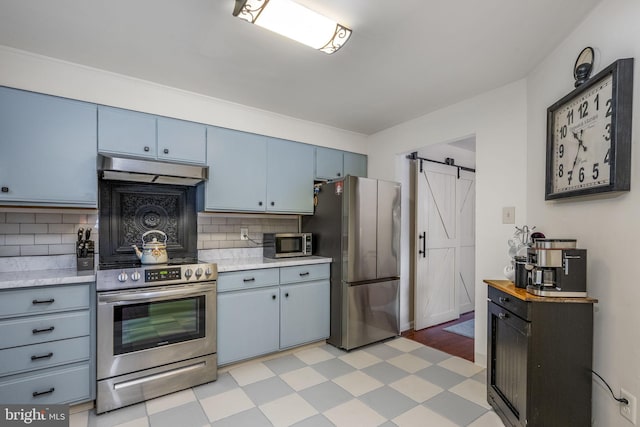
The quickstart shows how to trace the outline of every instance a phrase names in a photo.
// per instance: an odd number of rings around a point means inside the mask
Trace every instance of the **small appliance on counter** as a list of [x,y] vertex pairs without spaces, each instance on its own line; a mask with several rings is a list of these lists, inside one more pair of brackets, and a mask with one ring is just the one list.
[[267,258],[283,258],[305,256],[312,256],[312,233],[263,233],[263,256]]
[[586,249],[576,249],[577,241],[573,239],[537,239],[528,251],[529,265],[529,275],[526,288],[527,292],[540,296],[551,297],[587,297],[586,284],[587,254]]

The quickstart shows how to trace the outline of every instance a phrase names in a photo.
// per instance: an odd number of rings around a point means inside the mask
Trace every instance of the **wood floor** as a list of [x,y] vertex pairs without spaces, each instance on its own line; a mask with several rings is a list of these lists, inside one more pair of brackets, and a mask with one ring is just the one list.
[[403,332],[402,336],[413,340],[445,352],[449,354],[463,358],[472,362],[474,361],[474,339],[465,337],[460,335],[445,331],[443,329],[454,324],[469,320],[474,318],[474,312],[470,312],[462,315],[459,319],[439,325],[434,326],[417,331],[413,330]]

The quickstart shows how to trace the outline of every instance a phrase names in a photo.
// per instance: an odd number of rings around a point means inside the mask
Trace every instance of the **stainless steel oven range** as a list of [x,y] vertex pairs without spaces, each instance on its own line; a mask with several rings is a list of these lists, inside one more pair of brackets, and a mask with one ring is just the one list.
[[96,412],[100,413],[163,395],[217,379],[216,334],[216,292],[217,264],[183,264],[179,265],[154,265],[102,270],[97,271],[97,387]]

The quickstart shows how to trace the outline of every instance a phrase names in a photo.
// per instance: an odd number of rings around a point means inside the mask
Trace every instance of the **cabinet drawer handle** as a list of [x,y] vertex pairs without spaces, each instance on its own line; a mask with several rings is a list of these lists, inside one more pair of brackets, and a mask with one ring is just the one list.
[[300,275],[298,276],[304,277],[302,276],[307,276],[311,273],[307,272],[302,272],[298,274]]
[[5,186],[1,187],[1,192],[3,193],[7,193],[9,192],[9,188]]
[[36,334],[48,332],[51,332],[56,328],[53,326],[50,327],[45,329],[35,329],[35,327],[32,331],[33,334]]
[[499,319],[505,319],[509,316],[505,313],[499,313],[498,316]]
[[275,300],[276,299],[276,295],[272,295],[272,299]]
[[36,397],[44,395],[53,393],[55,390],[54,386],[53,388],[52,386],[49,390],[40,392],[33,392],[32,395],[34,397]]
[[499,302],[504,303],[509,302],[510,299],[507,297],[499,297]]
[[56,300],[53,298],[51,298],[47,300],[40,300],[34,299],[32,302],[33,305],[44,304],[51,304]]
[[144,149],[145,152],[149,152],[150,151],[150,147],[149,146],[145,146]]
[[31,356],[31,360],[33,361],[43,359],[47,359],[52,357],[53,356],[53,352],[49,352],[48,354],[37,356],[35,355]]
[[246,282],[251,282],[255,281],[255,278],[253,277],[249,278],[245,278],[244,277],[243,282],[248,283]]

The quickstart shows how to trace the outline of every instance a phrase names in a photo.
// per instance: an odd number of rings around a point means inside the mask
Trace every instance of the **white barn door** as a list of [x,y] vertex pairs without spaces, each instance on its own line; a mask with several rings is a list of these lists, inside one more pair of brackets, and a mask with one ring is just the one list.
[[474,173],[461,171],[458,178],[458,168],[424,161],[417,169],[416,186],[416,231],[418,235],[416,252],[414,326],[416,330],[457,319],[461,312],[473,310],[475,299],[474,291],[475,257],[475,190]]

